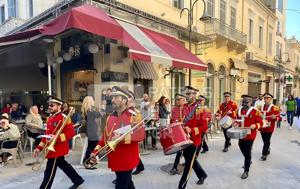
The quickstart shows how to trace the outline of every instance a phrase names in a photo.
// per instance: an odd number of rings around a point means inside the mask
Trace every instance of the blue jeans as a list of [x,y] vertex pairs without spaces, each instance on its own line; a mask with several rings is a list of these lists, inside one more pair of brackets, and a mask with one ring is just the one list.
[[287,118],[288,122],[290,125],[291,127],[293,125],[294,113],[294,111],[287,111]]

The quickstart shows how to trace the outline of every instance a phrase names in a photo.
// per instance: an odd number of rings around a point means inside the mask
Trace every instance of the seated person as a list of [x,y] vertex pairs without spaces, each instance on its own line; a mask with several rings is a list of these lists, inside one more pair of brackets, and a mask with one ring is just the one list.
[[31,106],[30,111],[30,113],[26,116],[25,121],[26,126],[27,130],[27,135],[35,140],[35,146],[36,148],[39,144],[41,140],[40,138],[36,138],[40,135],[43,134],[44,129],[43,127],[43,123],[40,113],[39,115],[38,107],[34,105],[35,106]]
[[22,114],[19,109],[18,107],[18,103],[13,103],[11,107],[11,110],[10,115],[12,120],[18,120],[22,118]]
[[[0,148],[16,148],[18,143],[18,140],[20,137],[21,136],[18,128],[16,125],[10,123],[9,117],[8,114],[4,113],[1,115],[0,116]],[[2,155],[1,153],[0,155],[0,162],[2,163],[3,160]]]

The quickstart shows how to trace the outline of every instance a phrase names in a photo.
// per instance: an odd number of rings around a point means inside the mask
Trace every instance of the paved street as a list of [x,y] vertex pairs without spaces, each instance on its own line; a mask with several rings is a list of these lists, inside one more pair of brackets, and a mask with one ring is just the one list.
[[[259,161],[262,144],[261,136],[258,134],[253,150],[253,163],[250,172],[250,177],[246,180],[241,180],[240,176],[242,172],[243,158],[238,148],[237,141],[234,141],[228,153],[224,153],[220,150],[223,148],[223,139],[222,135],[215,135],[208,142],[210,148],[208,153],[204,155],[200,155],[199,160],[208,174],[208,178],[202,187],[195,184],[197,179],[194,173],[193,173],[188,185],[189,189],[199,188],[208,189],[224,188],[261,189],[266,189],[270,188],[275,189],[283,188],[288,189],[298,189],[300,185],[300,134],[295,128],[291,131],[284,127],[277,130],[272,139],[271,154],[266,162]],[[175,156],[163,156],[161,149],[142,156],[146,169],[142,174],[133,177],[137,189],[175,189],[181,176],[170,176],[164,172],[160,171],[160,167],[173,161]],[[0,168],[0,177],[1,189],[9,189],[38,188],[43,176],[43,172],[32,172],[29,167],[20,164],[18,169],[14,168],[12,164],[4,168]],[[108,170],[105,162],[101,163],[97,170],[84,170],[81,166],[77,165],[79,161],[79,153],[73,151],[69,159],[86,181],[81,189],[108,189],[113,188],[111,182],[115,177],[113,173]],[[66,189],[71,183],[61,171],[58,171],[53,186],[54,189]],[[25,162],[29,162],[33,159],[26,158]]]

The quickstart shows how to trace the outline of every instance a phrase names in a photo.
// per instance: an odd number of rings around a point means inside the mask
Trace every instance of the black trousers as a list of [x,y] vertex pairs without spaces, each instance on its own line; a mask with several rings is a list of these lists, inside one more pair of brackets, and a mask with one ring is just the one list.
[[70,164],[66,161],[64,156],[60,156],[62,157],[48,159],[45,172],[44,173],[44,178],[42,183],[40,187],[40,189],[50,189],[52,185],[56,172],[58,166],[68,177],[69,177],[74,184],[81,184],[83,180],[83,179]]
[[179,150],[176,154],[175,160],[173,165],[173,169],[177,169],[180,162],[180,161],[183,151],[181,150],[180,152]]
[[244,162],[244,171],[249,171],[251,163],[251,155],[252,147],[254,140],[244,140],[240,139],[239,142],[239,147],[245,159]]
[[90,155],[93,151],[97,145],[98,141],[92,141],[88,140],[88,144],[84,159],[82,160],[84,161],[90,157]]
[[34,146],[37,147],[41,141],[41,138],[37,138],[37,137],[42,134],[40,133],[34,133],[29,130],[27,130],[27,135],[30,137],[34,139]]
[[115,189],[135,189],[134,182],[133,184],[132,177],[132,170],[128,170],[130,171],[125,171],[115,172],[116,176],[116,182]]
[[136,168],[136,170],[140,171],[144,170],[144,165],[140,157],[139,159],[139,163]]
[[200,147],[199,151],[202,147],[203,151],[208,151],[209,150],[208,147],[206,140],[206,133],[203,133],[202,136],[202,141],[199,147]]
[[191,166],[194,153],[196,153],[194,162],[192,166],[192,167],[198,178],[199,179],[203,177],[207,177],[207,175],[197,160],[197,158],[199,154],[200,149],[194,145],[191,145],[183,150],[183,155],[185,159],[185,165],[183,173],[179,183],[178,189],[185,189],[187,184],[187,179],[189,171]]
[[224,148],[228,148],[229,147],[231,143],[230,144],[231,139],[227,136],[227,131],[229,128],[226,129],[222,128],[225,140],[225,143]]
[[272,132],[261,132],[262,139],[264,144],[263,143],[262,155],[263,155],[267,156],[269,153],[270,146],[270,142],[272,134]]

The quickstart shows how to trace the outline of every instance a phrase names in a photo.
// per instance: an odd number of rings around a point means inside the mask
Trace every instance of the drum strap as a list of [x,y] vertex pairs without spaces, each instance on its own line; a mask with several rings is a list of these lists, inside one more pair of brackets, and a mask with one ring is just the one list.
[[188,116],[185,117],[183,121],[184,125],[185,124],[190,120],[192,119],[194,114],[196,111],[196,110],[199,106],[199,104],[196,104],[192,110],[188,115]]
[[269,112],[270,112],[271,108],[275,105],[271,104],[268,108],[267,111],[262,110],[264,109],[264,106],[261,107],[261,111],[263,112],[263,120],[267,119],[266,118],[266,113]]
[[[255,107],[250,107],[247,111],[245,117],[248,117],[250,113],[254,108]],[[238,110],[238,116],[241,117],[242,116],[241,113],[242,108],[241,106]]]

